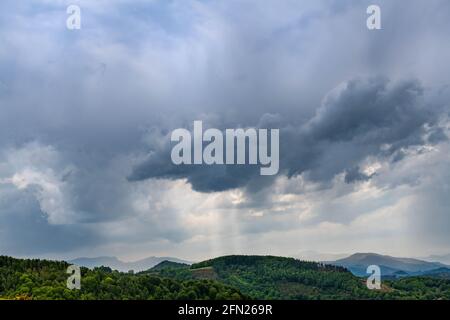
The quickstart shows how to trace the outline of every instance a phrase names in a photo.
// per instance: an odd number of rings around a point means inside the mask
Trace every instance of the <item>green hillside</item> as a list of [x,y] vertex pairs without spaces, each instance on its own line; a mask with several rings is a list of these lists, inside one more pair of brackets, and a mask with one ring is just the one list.
[[226,256],[195,264],[183,270],[165,269],[158,270],[161,275],[183,279],[201,279],[205,278],[217,280],[236,288],[253,298],[260,299],[337,299],[370,298],[373,294],[366,288],[363,280],[354,276],[344,268],[317,263],[300,261],[292,258],[288,258],[268,256]]
[[368,290],[364,279],[355,276],[345,268],[318,263],[301,261],[291,258],[268,256],[226,256],[198,263],[186,268],[176,269],[171,268],[161,269],[157,272],[164,276],[181,279],[213,279],[236,288],[244,294],[256,299],[450,299],[450,280],[437,279],[422,277],[414,277],[389,281],[383,281],[382,290]]
[[164,261],[163,261],[151,268],[150,270],[155,271],[161,270],[164,269],[179,269],[188,268],[189,266],[188,264],[175,262],[166,260]]
[[159,276],[142,274],[138,275],[113,271],[109,268],[103,267],[92,269],[82,268],[81,290],[70,290],[65,287],[68,276],[66,272],[69,263],[63,262],[40,260],[23,260],[0,256],[0,298],[7,299],[43,299],[47,300],[64,299],[156,299],[164,300],[169,299],[244,299],[243,295],[237,290],[218,282],[206,280],[183,280],[164,278]]
[[317,263],[300,261],[296,259],[270,256],[226,256],[198,263],[191,266],[172,262],[163,262],[151,269],[137,274],[114,271],[106,267],[92,269],[82,268],[81,290],[68,290],[66,286],[68,262],[17,259],[0,256],[0,299],[219,299],[361,299],[450,299],[450,280],[430,277],[409,277],[396,280],[383,281],[382,290],[367,290],[364,279],[356,277],[344,268]]

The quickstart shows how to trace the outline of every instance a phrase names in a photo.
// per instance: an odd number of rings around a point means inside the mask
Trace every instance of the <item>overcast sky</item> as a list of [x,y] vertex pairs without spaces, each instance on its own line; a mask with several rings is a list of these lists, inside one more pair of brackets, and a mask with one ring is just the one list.
[[[109,0],[2,0],[0,4],[0,254],[60,258],[113,255],[129,260],[153,255],[174,256],[192,261],[230,253],[294,255],[307,250],[334,253],[375,252],[404,256],[450,253],[450,145],[448,140],[450,125],[450,41],[450,2],[446,0],[413,1],[299,0]],[[175,128],[191,128],[194,120],[202,120],[206,128],[276,128],[280,130],[280,170],[277,176],[261,176],[254,166],[201,166],[174,168],[170,158],[170,134]],[[368,30],[366,9],[371,3],[381,6],[382,30]],[[76,3],[81,9],[81,30],[66,29],[67,5]]]

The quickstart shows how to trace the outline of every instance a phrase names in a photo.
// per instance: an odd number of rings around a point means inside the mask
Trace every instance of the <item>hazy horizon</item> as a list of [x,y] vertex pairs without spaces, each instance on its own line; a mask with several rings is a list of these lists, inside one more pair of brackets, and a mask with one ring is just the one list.
[[55,255],[22,255],[14,256],[12,257],[23,259],[44,259],[53,260],[72,261],[78,259],[116,258],[122,262],[127,263],[137,262],[149,258],[174,258],[194,263],[216,258],[221,256],[238,255],[276,256],[296,258],[300,260],[315,261],[333,261],[349,257],[355,254],[375,254],[383,256],[388,256],[396,258],[411,258],[419,260],[428,261],[439,262],[450,265],[450,253],[432,254],[421,256],[411,256],[391,254],[380,252],[371,252],[365,251],[346,253],[340,253],[320,252],[308,250],[306,251],[301,251],[298,253],[282,255],[274,253],[268,254],[263,252],[257,253],[228,253],[217,256],[207,256],[197,259],[190,259],[189,257],[151,254],[136,257],[132,257],[98,254],[100,255],[79,256],[67,257]]
[[[445,0],[375,1],[381,7],[381,30],[367,29],[367,7],[374,1],[334,0],[273,1],[197,0],[28,1],[1,0],[0,10],[0,255],[70,259],[87,256],[115,256],[130,261],[149,256],[171,256],[191,261],[231,254],[265,254],[287,256],[309,250],[331,254],[372,252],[408,258],[450,253],[450,139],[450,78],[448,74],[449,56],[450,2]],[[279,174],[265,177],[255,165],[206,165],[176,166],[171,160],[171,133],[179,127],[191,131],[194,121],[201,121],[206,129],[250,128],[279,130]],[[67,5],[78,4],[81,16],[81,29],[67,29]]]

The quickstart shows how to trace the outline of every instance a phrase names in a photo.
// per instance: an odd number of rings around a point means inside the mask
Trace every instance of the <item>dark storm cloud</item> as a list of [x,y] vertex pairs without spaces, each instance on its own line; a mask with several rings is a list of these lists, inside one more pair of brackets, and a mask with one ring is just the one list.
[[[271,209],[274,205],[263,189],[273,185],[275,177],[260,177],[259,167],[217,166],[174,167],[170,160],[170,130],[181,127],[189,128],[194,120],[203,119],[205,125],[222,129],[244,127],[280,128],[280,175],[292,177],[302,174],[309,180],[326,185],[338,174],[344,174],[348,183],[367,180],[372,175],[362,171],[361,161],[370,156],[400,162],[410,157],[407,147],[439,143],[447,139],[446,132],[437,122],[440,115],[448,116],[449,110],[439,108],[449,102],[447,91],[438,100],[428,99],[429,89],[448,84],[448,39],[450,3],[446,0],[378,1],[382,8],[383,30],[371,33],[365,26],[367,0],[277,1],[212,1],[78,0],[82,10],[82,30],[69,32],[65,27],[67,1],[32,0],[28,1],[2,0],[0,6],[0,181],[11,188],[10,179],[16,174],[30,182],[26,188],[15,181],[15,201],[6,201],[5,190],[0,189],[0,249],[7,252],[49,252],[101,246],[105,235],[112,241],[130,244],[158,239],[181,241],[193,236],[190,227],[185,227],[179,216],[187,213],[167,203],[178,203],[180,195],[161,179],[186,179],[194,189],[205,193],[242,188],[253,195],[238,206],[250,210],[254,208]],[[363,77],[352,81],[320,103],[325,93],[342,82],[359,76]],[[39,164],[50,146],[56,155]],[[269,216],[266,224],[254,228],[270,230],[274,223]],[[384,183],[398,185],[409,179],[398,177]],[[364,77],[378,73],[387,75],[391,80]],[[148,127],[159,127],[161,133],[147,132]],[[397,81],[400,77],[421,79],[417,81]],[[36,141],[36,152],[25,155],[32,147]],[[122,229],[134,218],[136,224]],[[9,161],[7,155],[18,153]],[[347,211],[344,205],[336,211]],[[23,233],[23,240],[14,238]],[[97,227],[94,231],[85,225]]]
[[[203,192],[217,192],[242,187],[251,184],[259,176],[259,167],[252,165],[215,165],[211,166],[203,165],[174,165],[170,159],[171,149],[170,136],[161,137],[159,138],[164,139],[162,144],[158,146],[150,152],[146,160],[138,165],[134,168],[132,174],[128,177],[129,181],[138,181],[151,178],[174,179],[186,179],[192,185],[195,190]],[[260,180],[273,180],[267,177]]]
[[346,169],[345,176],[345,182],[348,183],[352,183],[358,181],[367,181],[375,174],[368,175],[360,171],[360,169],[358,166],[347,170]]
[[98,243],[102,241],[101,236],[88,226],[84,225],[71,224],[67,225],[54,225],[48,224],[47,218],[42,212],[38,202],[35,198],[32,193],[28,192],[22,194],[10,187],[0,186],[0,191],[2,195],[0,202],[0,253],[5,254],[26,255],[45,254],[53,252],[62,252],[81,248],[94,242]]
[[[427,144],[425,136],[430,130],[435,130],[439,119],[443,111],[443,105],[435,105],[427,100],[424,95],[424,90],[418,82],[409,80],[390,83],[387,79],[377,78],[351,80],[339,91],[330,93],[317,111],[315,116],[305,125],[296,130],[290,130],[291,134],[287,139],[292,139],[284,148],[287,161],[284,165],[290,176],[306,172],[311,179],[319,181],[331,179],[334,175],[353,168],[362,160],[369,156],[388,157],[405,148]],[[288,146],[296,146],[293,152],[289,152]]]
[[[443,111],[442,106],[430,103],[424,96],[424,90],[418,81],[411,80],[391,82],[384,78],[368,78],[349,81],[345,86],[330,93],[325,99],[313,118],[305,123],[296,125],[278,117],[267,115],[259,122],[270,128],[280,128],[280,172],[290,177],[304,173],[313,181],[328,182],[337,174],[345,172],[348,183],[360,180],[367,180],[371,177],[360,172],[358,163],[370,156],[381,158],[387,158],[409,147],[435,143],[447,138],[438,125],[438,121]],[[195,190],[204,192],[219,191],[246,186],[262,188],[271,182],[272,178],[260,177],[257,168],[250,166],[223,165],[219,166],[195,165],[172,165],[170,158],[171,146],[167,135],[166,142],[161,149],[152,151],[146,161],[136,167],[130,177],[131,182],[151,178],[186,179]]]

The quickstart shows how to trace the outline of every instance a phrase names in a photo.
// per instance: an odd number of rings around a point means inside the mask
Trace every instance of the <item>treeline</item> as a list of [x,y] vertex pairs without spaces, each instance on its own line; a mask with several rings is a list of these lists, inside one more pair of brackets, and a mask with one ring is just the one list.
[[164,262],[147,271],[136,274],[119,272],[103,267],[92,269],[82,268],[81,290],[69,290],[66,286],[68,275],[66,271],[69,264],[64,262],[41,260],[26,260],[0,256],[0,299],[136,299],[140,300],[149,299],[167,300],[188,299],[268,299],[419,299],[423,300],[450,299],[450,279],[423,277],[410,277],[397,280],[383,281],[381,290],[370,290],[366,288],[365,279],[356,277],[344,268],[287,258],[267,256],[234,256],[222,257],[195,264],[191,266],[169,262]]
[[42,260],[16,259],[10,257],[0,256],[0,298],[7,299],[43,299],[47,300],[66,299],[98,299],[102,300],[107,299],[120,300],[135,299],[141,300],[154,299],[160,300],[199,299],[203,300],[226,299],[242,299],[246,298],[237,290],[215,281],[203,280],[185,280],[171,279],[153,275],[125,273],[114,271],[106,267],[102,267],[91,270],[82,267],[81,290],[69,290],[66,286],[66,282],[69,275],[66,271],[69,264],[62,262]]
[[195,264],[190,267],[180,268],[162,268],[152,271],[165,276],[182,279],[193,279],[204,276],[206,270],[219,281],[238,289],[243,293],[253,298],[260,299],[425,299],[429,300],[442,299],[450,299],[450,281],[446,279],[420,277],[404,278],[393,281],[383,281],[382,290],[369,290],[366,285],[365,279],[357,277],[344,268],[320,263],[300,261],[292,258],[288,258],[268,256],[225,256]]
[[192,266],[193,269],[198,268],[213,267],[220,280],[229,285],[238,288],[242,292],[258,299],[337,299],[374,298],[361,280],[342,267],[313,262],[302,261],[291,258],[268,256],[228,256],[202,262]]

